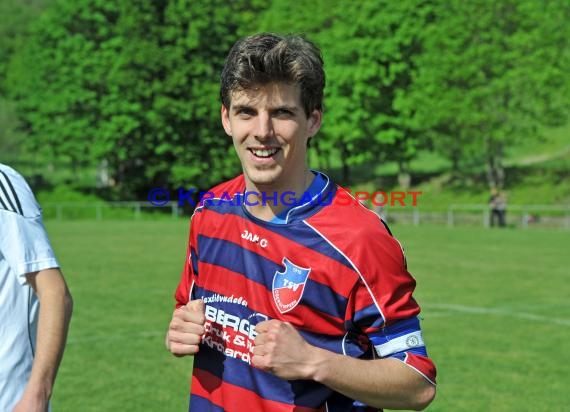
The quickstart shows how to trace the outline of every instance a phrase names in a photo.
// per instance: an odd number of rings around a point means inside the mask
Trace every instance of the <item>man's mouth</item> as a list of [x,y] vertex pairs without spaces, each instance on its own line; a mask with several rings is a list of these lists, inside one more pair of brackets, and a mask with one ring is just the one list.
[[279,150],[279,148],[259,149],[249,148],[250,152],[255,156],[261,158],[268,158],[276,154]]

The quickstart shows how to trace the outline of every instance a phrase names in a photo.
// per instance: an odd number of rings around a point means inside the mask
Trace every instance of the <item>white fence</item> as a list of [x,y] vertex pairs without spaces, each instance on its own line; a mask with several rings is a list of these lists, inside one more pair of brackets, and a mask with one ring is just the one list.
[[76,202],[68,202],[50,203],[42,204],[44,219],[55,219],[60,221],[64,220],[93,219],[97,220],[134,218],[135,219],[143,219],[147,217],[168,216],[175,219],[183,215],[183,209],[174,202],[164,206],[159,207],[151,204],[147,201],[117,201],[115,202],[96,203]]
[[[125,202],[90,203],[67,202],[42,204],[45,219],[68,220],[88,219],[93,220],[126,219],[153,219],[161,217],[174,219],[183,218],[188,218],[190,211],[185,212],[175,201],[161,207],[153,206],[147,201],[131,201]],[[386,208],[382,212],[384,217],[389,223],[418,225],[429,224],[453,226],[490,226],[490,211],[487,205],[479,204],[452,204],[445,210],[427,210],[409,206],[403,207],[397,206]],[[507,226],[524,228],[543,227],[570,229],[570,205],[564,206],[536,205],[512,205],[507,208],[506,217]]]
[[[409,207],[393,207],[383,212],[388,222],[404,223],[416,225],[425,224],[435,224],[446,225],[450,227],[468,225],[489,227],[491,218],[489,206],[482,204],[452,204],[444,211],[430,211]],[[570,229],[570,206],[532,205],[513,205],[506,208],[506,226],[511,227],[529,228],[534,227]]]

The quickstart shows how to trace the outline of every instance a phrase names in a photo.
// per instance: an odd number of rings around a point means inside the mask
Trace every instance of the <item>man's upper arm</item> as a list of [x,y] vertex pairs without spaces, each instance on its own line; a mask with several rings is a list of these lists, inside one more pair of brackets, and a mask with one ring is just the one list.
[[14,274],[18,276],[18,281],[23,284],[27,281],[26,274],[40,271],[46,269],[55,268],[59,266],[49,240],[42,221],[41,210],[31,190],[22,176],[13,170],[4,166],[0,170],[0,254],[6,260]]
[[34,290],[40,299],[41,301],[42,295],[49,293],[57,293],[61,295],[69,294],[65,280],[59,268],[50,268],[27,274],[25,277],[27,282]]
[[183,306],[192,300],[192,295],[195,278],[198,274],[197,234],[198,230],[199,220],[195,211],[191,219],[188,244],[187,247],[186,257],[180,280],[175,292],[176,308]]
[[385,237],[383,241],[376,239],[371,243],[376,242],[374,259],[367,260],[366,270],[361,271],[361,281],[351,296],[352,307],[351,319],[361,332],[366,334],[374,347],[375,354],[381,358],[389,357],[398,359],[414,369],[431,382],[435,382],[436,371],[433,363],[427,354],[426,346],[423,339],[419,317],[420,308],[413,297],[413,292],[415,288],[415,281],[406,268],[406,260],[403,251],[398,241],[391,237]]

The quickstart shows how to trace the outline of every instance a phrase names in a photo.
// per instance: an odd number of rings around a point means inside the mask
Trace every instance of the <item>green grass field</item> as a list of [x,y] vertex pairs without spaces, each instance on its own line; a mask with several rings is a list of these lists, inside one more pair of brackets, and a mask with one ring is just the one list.
[[[458,228],[393,226],[393,231],[406,248],[410,269],[418,281],[416,296],[422,306],[424,337],[438,368],[438,396],[428,411],[564,411],[569,405],[567,362],[570,337],[569,268],[570,231],[509,230],[491,230],[480,228]],[[75,306],[68,344],[53,397],[54,411],[110,412],[121,411],[187,411],[188,381],[192,363],[190,358],[175,359],[164,348],[164,334],[170,319],[174,291],[184,259],[188,224],[181,220],[150,222],[105,221],[101,222],[47,222],[47,228],[74,297]]]

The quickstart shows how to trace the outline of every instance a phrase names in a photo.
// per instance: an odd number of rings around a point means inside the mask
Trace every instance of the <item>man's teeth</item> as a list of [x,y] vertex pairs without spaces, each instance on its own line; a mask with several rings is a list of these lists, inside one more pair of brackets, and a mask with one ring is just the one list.
[[252,152],[255,156],[260,157],[269,157],[277,153],[278,149],[274,148],[272,149],[251,149]]

